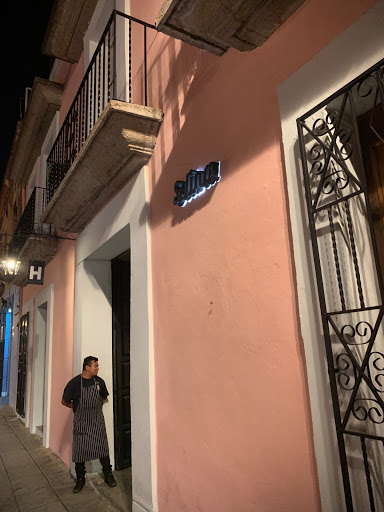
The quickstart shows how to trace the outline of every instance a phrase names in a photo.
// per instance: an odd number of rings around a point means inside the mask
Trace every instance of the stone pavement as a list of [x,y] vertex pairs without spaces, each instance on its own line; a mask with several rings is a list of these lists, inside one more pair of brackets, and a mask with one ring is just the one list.
[[131,482],[130,469],[113,473],[119,485],[114,488],[109,488],[104,482],[101,475],[87,475],[86,484],[81,493],[77,494],[72,493],[74,482],[67,467],[52,451],[43,447],[41,440],[38,436],[30,434],[21,421],[17,419],[10,407],[6,406],[0,406],[0,512],[7,512],[105,512],[131,512]]

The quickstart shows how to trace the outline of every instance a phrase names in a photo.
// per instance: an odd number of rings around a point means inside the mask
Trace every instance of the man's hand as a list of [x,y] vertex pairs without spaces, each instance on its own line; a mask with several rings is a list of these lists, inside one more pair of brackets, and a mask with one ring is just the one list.
[[69,403],[64,401],[65,400],[61,400],[61,404],[67,407],[72,409],[73,407],[73,403]]

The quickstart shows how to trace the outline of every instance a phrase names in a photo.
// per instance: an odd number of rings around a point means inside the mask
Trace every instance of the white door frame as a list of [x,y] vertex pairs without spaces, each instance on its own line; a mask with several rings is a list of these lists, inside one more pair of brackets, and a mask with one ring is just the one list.
[[[44,390],[45,402],[44,400],[43,423],[44,427],[43,432],[43,445],[48,448],[49,447],[50,419],[51,392],[52,353],[53,312],[54,292],[54,285],[50,284],[37,295],[34,300],[33,344],[33,348],[35,348],[36,334],[35,330],[37,325],[36,318],[39,313],[37,309],[46,303],[47,307],[46,340],[45,338],[45,361],[46,369],[45,373]],[[34,384],[35,380],[34,365],[32,365],[31,386],[31,408],[29,418],[29,427],[32,433],[35,433],[37,425],[33,422],[33,401],[35,397],[34,394]]]
[[[107,285],[108,276],[106,270],[104,278],[96,279],[88,267],[110,264],[110,260],[131,247],[131,401],[132,423],[132,484],[133,512],[157,512],[157,480],[155,410],[154,403],[154,366],[152,320],[152,290],[149,212],[148,169],[144,167],[120,191],[115,197],[92,221],[78,237],[76,251],[75,305],[74,340],[74,367],[77,374],[83,358],[88,355],[103,354],[103,360],[110,361],[110,369],[106,368],[99,373],[105,379],[112,397],[112,325],[111,304],[107,302],[111,290]],[[111,452],[113,445],[113,411],[112,400],[105,405],[104,411]],[[97,318],[103,319],[103,324],[95,334],[91,328]]]

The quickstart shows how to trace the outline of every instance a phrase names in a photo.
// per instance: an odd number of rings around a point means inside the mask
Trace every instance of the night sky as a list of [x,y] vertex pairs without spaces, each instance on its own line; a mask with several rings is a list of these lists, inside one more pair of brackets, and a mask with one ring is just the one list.
[[16,125],[20,115],[20,98],[24,98],[25,87],[31,87],[35,76],[49,78],[52,59],[41,54],[41,48],[54,0],[46,0],[18,2],[11,0],[2,1],[0,18],[1,22],[1,28],[0,32],[2,53],[2,69],[0,81],[1,85],[1,102],[0,185],[2,182]]

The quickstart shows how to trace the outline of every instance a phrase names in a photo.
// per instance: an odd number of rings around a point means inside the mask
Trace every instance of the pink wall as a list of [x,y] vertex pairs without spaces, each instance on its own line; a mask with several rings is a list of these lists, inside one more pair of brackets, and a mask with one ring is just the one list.
[[56,257],[45,267],[44,286],[28,285],[23,290],[23,304],[35,297],[46,287],[53,283],[54,288],[52,358],[51,387],[50,438],[50,447],[69,467],[71,458],[72,422],[72,411],[61,405],[61,401],[63,390],[66,384],[73,377],[73,332],[74,298],[75,254],[75,241],[66,241],[60,240]]
[[[155,365],[159,511],[315,512],[320,508],[305,365],[299,322],[284,173],[277,85],[297,69],[374,4],[375,0],[310,0],[260,49],[244,54],[232,50],[219,58],[160,34],[156,35],[149,54],[150,105],[164,109],[165,119],[150,166]],[[178,179],[184,179],[189,169],[203,166],[213,160],[222,160],[222,180],[214,190],[182,209],[173,207],[173,184]],[[132,15],[153,23],[163,0],[132,1]]]

